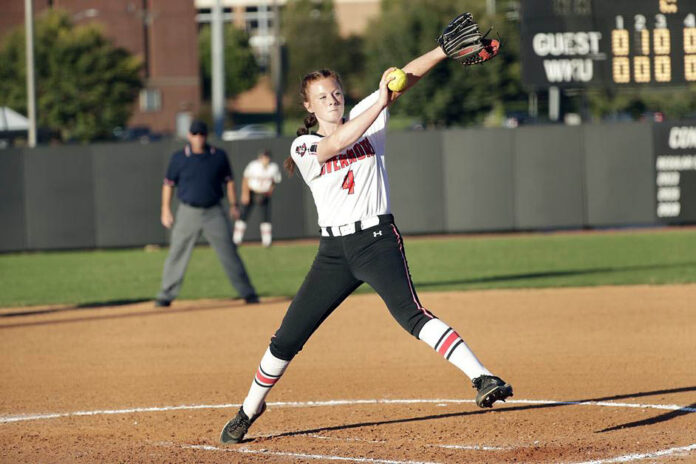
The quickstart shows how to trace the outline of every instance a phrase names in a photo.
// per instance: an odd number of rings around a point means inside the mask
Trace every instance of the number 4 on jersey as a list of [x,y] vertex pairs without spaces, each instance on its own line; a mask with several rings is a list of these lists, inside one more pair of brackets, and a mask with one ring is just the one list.
[[354,187],[355,185],[354,180],[354,176],[352,170],[349,170],[345,177],[343,181],[342,188],[342,189],[347,190],[348,190],[348,194],[353,194],[354,192]]

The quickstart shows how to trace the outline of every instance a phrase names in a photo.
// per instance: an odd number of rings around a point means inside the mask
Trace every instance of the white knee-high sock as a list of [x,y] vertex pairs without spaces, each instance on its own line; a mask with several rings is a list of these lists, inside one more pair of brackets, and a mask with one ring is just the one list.
[[237,220],[234,225],[233,242],[237,245],[241,244],[247,227],[246,222],[241,220]]
[[260,223],[260,230],[262,242],[263,246],[267,247],[271,246],[272,240],[272,224],[268,222]]
[[419,339],[423,341],[462,371],[472,380],[482,375],[493,375],[480,362],[468,346],[453,329],[439,319],[434,318],[426,323],[422,328],[418,336]]
[[290,361],[282,360],[271,354],[270,348],[268,348],[263,356],[249,391],[242,406],[245,413],[250,419],[260,411],[266,397],[275,383],[279,380]]

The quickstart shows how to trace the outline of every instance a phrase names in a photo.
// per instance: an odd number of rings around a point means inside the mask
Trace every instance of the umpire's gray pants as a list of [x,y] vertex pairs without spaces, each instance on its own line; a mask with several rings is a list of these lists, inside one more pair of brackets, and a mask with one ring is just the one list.
[[180,203],[177,212],[171,238],[170,250],[164,265],[162,280],[162,287],[156,299],[170,301],[179,294],[183,281],[186,269],[196,242],[202,232],[206,239],[214,249],[230,281],[241,297],[246,298],[257,294],[250,281],[244,265],[239,256],[235,245],[232,240],[232,234],[230,222],[226,211],[221,203],[208,208],[199,208]]

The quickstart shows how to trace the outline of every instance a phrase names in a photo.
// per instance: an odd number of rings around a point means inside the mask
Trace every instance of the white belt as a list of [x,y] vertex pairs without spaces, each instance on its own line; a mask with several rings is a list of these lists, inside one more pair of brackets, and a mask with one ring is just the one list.
[[325,237],[338,236],[344,236],[352,234],[358,231],[373,227],[380,224],[380,216],[375,216],[357,222],[338,226],[325,227],[321,227],[321,235]]

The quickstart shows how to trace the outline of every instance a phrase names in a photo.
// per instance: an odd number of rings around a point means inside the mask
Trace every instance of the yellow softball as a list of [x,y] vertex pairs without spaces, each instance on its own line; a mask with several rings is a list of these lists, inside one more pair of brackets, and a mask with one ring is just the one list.
[[405,89],[407,82],[407,77],[406,73],[402,70],[398,68],[389,73],[388,77],[393,77],[395,78],[388,83],[388,87],[391,91],[398,92],[402,91]]

